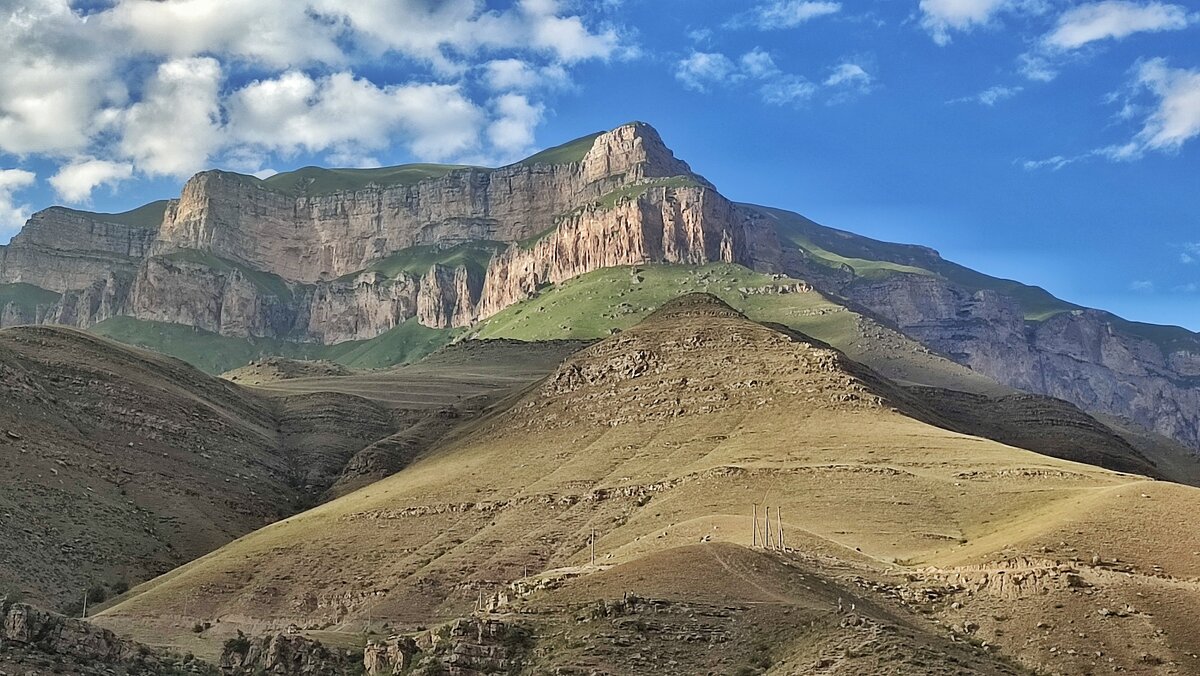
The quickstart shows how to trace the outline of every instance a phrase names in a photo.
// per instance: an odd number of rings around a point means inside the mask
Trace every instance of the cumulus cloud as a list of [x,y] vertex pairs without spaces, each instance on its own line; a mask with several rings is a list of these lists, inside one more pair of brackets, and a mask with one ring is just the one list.
[[1142,127],[1132,139],[1126,143],[1101,149],[1099,153],[1112,159],[1123,160],[1137,159],[1149,151],[1176,152],[1188,141],[1200,135],[1200,69],[1171,68],[1165,59],[1155,58],[1141,63],[1137,68],[1130,86],[1130,96],[1149,95],[1151,99],[1147,114],[1142,121]]
[[729,23],[733,26],[751,26],[764,30],[792,28],[810,20],[840,12],[842,8],[841,2],[798,0],[774,0],[760,5],[747,12],[736,17]]
[[1180,254],[1180,261],[1185,264],[1192,264],[1200,261],[1200,242],[1189,242],[1182,245],[1183,250]]
[[61,167],[49,180],[58,195],[68,203],[89,203],[93,190],[103,185],[114,186],[121,181],[131,178],[133,174],[133,167],[131,163],[102,160],[91,158],[81,158]]
[[483,65],[483,82],[490,90],[499,92],[510,91],[527,92],[542,89],[556,89],[571,86],[570,76],[562,64],[555,63],[537,67],[521,59],[510,58],[489,61]]
[[951,31],[967,31],[976,26],[988,23],[995,14],[1010,4],[1010,0],[921,0],[919,7],[922,13],[921,24],[929,31],[935,42],[942,45],[948,44],[951,40]]
[[30,215],[30,207],[24,204],[20,205],[16,204],[14,200],[15,194],[33,185],[36,179],[36,175],[28,171],[17,169],[0,169],[0,236],[5,240],[14,233],[19,230]]
[[125,156],[132,158],[140,170],[153,175],[185,176],[204,168],[211,154],[221,146],[222,136],[218,95],[222,78],[222,67],[214,58],[203,57],[177,59],[162,63],[147,84],[143,99],[125,111],[122,122],[123,131],[120,147]]
[[[374,162],[376,153],[403,147],[420,160],[439,160],[486,153],[505,154],[529,136],[544,117],[545,99],[552,91],[570,86],[570,68],[583,61],[621,58],[636,52],[617,28],[558,0],[522,0],[496,10],[477,0],[184,0],[107,0],[77,11],[70,0],[8,0],[0,27],[0,153],[48,160],[57,167],[55,187],[64,198],[84,202],[95,188],[124,178],[125,174],[185,176],[215,161],[257,172],[272,161],[270,153],[322,152],[329,161]],[[394,56],[409,64],[407,82],[377,82],[363,76],[358,67]],[[523,95],[527,107],[519,108],[509,94]]]
[[1189,15],[1185,7],[1159,2],[1140,3],[1127,0],[1107,0],[1070,8],[1059,17],[1056,27],[1044,39],[1045,44],[1051,48],[1064,50],[1075,49],[1096,41],[1108,39],[1120,39],[1139,32],[1153,32],[1182,29],[1197,20],[1198,15]]
[[1135,280],[1130,283],[1130,290],[1141,293],[1152,293],[1155,289],[1155,284],[1153,281],[1145,280]]
[[534,142],[534,130],[541,121],[544,113],[544,106],[532,103],[523,95],[510,93],[498,97],[493,104],[498,116],[487,128],[487,135],[493,147],[502,153],[507,154],[507,159],[517,159],[531,148]]
[[302,72],[291,71],[277,78],[253,82],[231,95],[228,107],[228,132],[234,141],[289,156],[301,151],[313,153],[332,150],[341,157],[360,157],[372,151],[382,150],[395,140],[401,140],[419,157],[437,160],[446,159],[474,148],[484,112],[468,99],[459,86],[434,84],[379,86],[345,72],[316,79]]
[[999,102],[1013,97],[1023,91],[1023,87],[1019,86],[1013,86],[995,85],[984,90],[976,94],[951,100],[949,103],[976,103],[990,107],[994,106]]
[[714,53],[694,51],[687,57],[678,62],[675,73],[676,77],[686,88],[701,92],[707,91],[711,86],[742,78],[738,68],[730,58],[720,53]]

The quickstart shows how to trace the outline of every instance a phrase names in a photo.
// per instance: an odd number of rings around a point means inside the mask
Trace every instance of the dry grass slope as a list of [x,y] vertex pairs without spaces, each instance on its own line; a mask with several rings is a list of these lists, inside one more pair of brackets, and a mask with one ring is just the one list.
[[[629,647],[565,629],[579,619],[571,604],[592,604],[628,590],[678,604],[708,604],[770,631],[759,655],[734,651],[735,661],[756,660],[748,668],[791,674],[798,663],[813,673],[882,673],[1015,672],[1003,659],[1059,674],[1113,669],[1160,674],[1196,668],[1198,621],[1185,611],[1197,603],[1200,541],[1185,517],[1200,507],[1197,490],[1037,454],[923,423],[924,402],[828,347],[752,322],[711,297],[689,297],[670,304],[637,326],[581,351],[507,408],[463,427],[393,476],[252,534],[143,586],[102,616],[101,623],[139,638],[204,653],[235,627],[258,630],[296,624],[331,640],[349,640],[367,626],[411,629],[470,612],[479,596],[505,591],[528,574],[566,578],[509,603],[529,604],[546,637],[567,636],[564,656],[618,672],[713,667],[707,651],[682,650],[679,626],[646,639],[646,652],[676,661],[633,664]],[[769,505],[783,520],[788,553],[750,553],[752,504]],[[221,620],[212,634],[196,637],[187,628],[201,620]],[[714,573],[713,555],[742,574]],[[591,566],[589,538],[595,531],[598,562]],[[772,598],[779,609],[761,609]]]

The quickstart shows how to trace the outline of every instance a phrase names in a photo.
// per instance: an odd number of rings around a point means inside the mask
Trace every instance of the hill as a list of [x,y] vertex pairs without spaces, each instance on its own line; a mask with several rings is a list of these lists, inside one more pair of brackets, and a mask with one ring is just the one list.
[[337,477],[352,452],[398,429],[389,411],[365,399],[335,393],[270,400],[201,373],[181,362],[66,328],[32,327],[0,330],[0,507],[0,540],[0,597],[8,593],[39,603],[75,609],[90,588],[93,603],[208,552],[245,533],[307,507]]
[[[694,295],[673,301],[635,325],[571,356],[548,377],[504,407],[448,436],[389,478],[261,530],[138,588],[98,620],[117,631],[204,655],[237,627],[282,629],[293,623],[327,641],[349,641],[366,627],[411,632],[470,613],[483,596],[494,618],[530,624],[538,646],[563,646],[543,653],[557,668],[607,664],[618,672],[635,654],[688,673],[757,658],[770,665],[793,660],[848,674],[892,655],[906,674],[943,668],[949,640],[984,643],[1027,668],[1066,672],[1190,664],[1198,627],[1180,611],[1196,601],[1199,541],[1178,515],[1195,510],[1200,494],[1193,489],[1049,457],[928,424],[929,402],[821,342],[753,322],[712,296]],[[731,663],[716,662],[709,651],[686,649],[691,636],[711,636],[716,610],[766,631],[760,656],[740,642],[750,635],[727,629]],[[786,552],[749,553],[764,531],[752,536],[753,505],[772,508],[772,541],[781,515]],[[585,608],[616,603],[617,590],[656,599],[656,614],[649,618],[621,607],[581,620]],[[977,670],[1004,673],[1005,663],[979,651]],[[202,620],[220,621],[201,637],[186,628]],[[737,574],[713,574],[714,557],[726,566]],[[775,609],[750,610],[769,598]]]

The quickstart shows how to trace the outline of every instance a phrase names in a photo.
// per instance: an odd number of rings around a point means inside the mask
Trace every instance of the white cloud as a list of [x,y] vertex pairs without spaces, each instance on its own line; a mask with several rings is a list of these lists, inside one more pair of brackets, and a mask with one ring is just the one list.
[[951,42],[953,32],[969,32],[978,27],[984,27],[996,24],[995,19],[1002,13],[1026,15],[1038,15],[1046,13],[1053,8],[1055,0],[921,0],[919,6],[922,14],[921,25],[926,29],[937,44],[946,45]]
[[544,113],[544,106],[531,103],[525,96],[511,93],[499,96],[493,104],[498,116],[488,127],[487,136],[493,147],[507,155],[507,159],[517,159],[531,148],[534,142],[534,130],[541,121]]
[[732,60],[723,54],[702,52],[695,51],[677,64],[675,75],[686,88],[702,92],[714,85],[721,84],[740,77],[737,67]]
[[61,198],[70,203],[85,203],[89,201],[93,190],[102,185],[114,186],[121,181],[131,178],[133,174],[133,165],[125,162],[115,162],[84,157],[62,167],[48,180]]
[[99,13],[94,20],[101,25],[127,35],[139,49],[172,58],[179,58],[217,53],[278,67],[310,63],[338,64],[346,59],[337,43],[338,28],[334,23],[315,20],[306,10],[305,3],[297,0],[170,0],[123,0],[106,12]]
[[398,85],[379,87],[348,72],[338,73],[317,80],[297,70],[273,79],[253,82],[232,94],[228,106],[230,136],[233,141],[288,155],[301,151],[318,152],[333,150],[341,157],[362,157],[367,153],[384,149],[394,140],[401,139],[420,158],[438,160],[447,159],[475,148],[485,114],[455,85]]
[[1153,281],[1145,280],[1136,280],[1130,283],[1130,290],[1141,293],[1149,293],[1155,291],[1155,285]]
[[1183,29],[1198,18],[1195,14],[1190,17],[1185,7],[1159,2],[1140,3],[1127,0],[1106,0],[1067,9],[1059,18],[1055,29],[1044,38],[1045,44],[1052,48],[1066,50],[1079,48],[1091,42],[1107,39],[1120,39],[1139,32],[1152,32]]
[[1041,169],[1049,169],[1052,171],[1056,171],[1076,162],[1082,158],[1076,157],[1069,158],[1061,155],[1057,155],[1052,157],[1040,160],[1026,160],[1020,163],[1026,171],[1035,171]]
[[7,240],[8,236],[19,230],[30,215],[30,207],[26,205],[18,205],[14,203],[14,194],[33,185],[36,179],[36,175],[28,171],[17,169],[0,169],[0,236]]
[[1154,100],[1139,132],[1129,142],[1101,149],[1097,153],[1116,160],[1130,160],[1139,158],[1149,151],[1175,152],[1190,140],[1200,135],[1200,69],[1178,69],[1169,67],[1165,59],[1158,58],[1143,62],[1138,67],[1130,87],[1133,95],[1149,93]]
[[847,62],[838,65],[833,70],[832,74],[822,83],[827,87],[845,86],[860,87],[860,88],[869,86],[873,79],[869,73],[861,66],[854,63]]
[[214,58],[178,58],[161,64],[148,82],[142,100],[129,108],[123,116],[123,131],[120,147],[124,155],[133,159],[139,169],[147,174],[185,176],[204,168],[209,158],[221,145],[219,90],[222,78],[221,66]]
[[788,0],[774,0],[756,7],[747,14],[735,19],[734,24],[739,25],[749,24],[763,30],[792,28],[812,19],[837,13],[842,9],[841,3],[824,1]]
[[483,65],[483,82],[490,90],[500,92],[511,91],[526,92],[542,89],[557,89],[570,86],[570,76],[561,64],[549,64],[538,68],[522,59],[510,58],[489,61]]
[[950,31],[966,31],[978,25],[983,25],[990,21],[993,15],[1010,4],[1010,0],[921,0],[919,7],[923,14],[921,23],[931,34],[935,42],[942,45],[948,44],[951,40]]
[[[628,57],[637,51],[616,26],[596,20],[613,8],[554,0],[519,0],[501,9],[478,0],[112,0],[90,4],[88,11],[72,9],[72,0],[3,0],[0,4],[0,153],[35,157],[56,164],[61,194],[85,201],[89,189],[118,179],[115,168],[132,165],[132,175],[184,175],[203,168],[214,158],[250,171],[261,171],[271,163],[270,152],[321,151],[332,159],[369,163],[395,143],[425,161],[508,151],[484,146],[492,137],[512,147],[526,130],[524,122],[543,119],[550,91],[571,87],[570,70],[577,62]],[[404,58],[408,82],[373,82],[356,73],[357,67],[395,56]],[[486,106],[508,92],[524,95],[528,108],[520,118],[514,106]],[[254,108],[253,98],[280,97],[281,110]],[[297,76],[314,85],[299,99],[287,87],[305,84]],[[227,82],[257,78],[244,91],[228,88]]]
[[[755,86],[762,101],[772,105],[794,105],[810,100],[822,90],[822,85],[809,80],[801,75],[785,72],[779,68],[771,54],[759,48],[755,48],[739,56],[736,61],[721,53],[692,52],[688,57],[678,62],[675,75],[686,88],[704,92],[719,86],[741,86],[749,84]],[[869,91],[873,78],[862,66],[851,62],[844,62],[832,68],[832,72],[823,82],[823,86],[831,92],[829,103],[835,103],[855,94]]]
[[1185,264],[1192,264],[1200,261],[1200,242],[1189,242],[1182,245],[1183,250],[1180,255],[1181,262]]
[[1023,91],[1023,87],[1019,86],[1012,86],[996,85],[982,91],[977,94],[956,99],[949,101],[949,103],[977,103],[990,107],[1001,101],[1011,98]]

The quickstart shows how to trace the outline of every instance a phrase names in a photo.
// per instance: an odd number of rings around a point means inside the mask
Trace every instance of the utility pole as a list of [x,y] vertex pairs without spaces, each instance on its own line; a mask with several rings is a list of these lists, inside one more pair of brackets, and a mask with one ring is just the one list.
[[767,550],[771,548],[771,540],[770,533],[771,529],[770,522],[770,509],[768,505],[765,509],[765,523],[764,529],[765,531],[764,546]]
[[781,508],[777,507],[778,536],[777,541],[777,545],[780,551],[784,551],[784,532],[781,512]]
[[758,532],[757,509],[757,505],[755,502],[753,505],[753,519],[752,542],[752,547],[757,547],[758,543]]
[[87,618],[88,590],[85,589],[83,597],[83,601],[82,618],[85,619]]
[[591,552],[591,565],[594,566],[595,564],[595,530],[593,527],[591,530],[590,546]]

